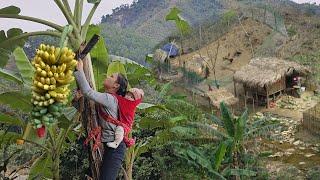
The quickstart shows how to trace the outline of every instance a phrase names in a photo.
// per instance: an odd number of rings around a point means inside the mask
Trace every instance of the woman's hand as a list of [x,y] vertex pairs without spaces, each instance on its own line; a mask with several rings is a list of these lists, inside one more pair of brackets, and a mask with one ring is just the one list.
[[78,62],[76,68],[78,71],[83,71],[83,61],[82,60],[78,60]]

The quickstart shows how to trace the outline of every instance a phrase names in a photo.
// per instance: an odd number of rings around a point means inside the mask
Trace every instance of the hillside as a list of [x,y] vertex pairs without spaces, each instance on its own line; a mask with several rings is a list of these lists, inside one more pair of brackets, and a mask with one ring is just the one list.
[[[214,33],[202,35],[202,39],[212,39],[212,42],[208,44],[205,42],[199,43],[199,34],[185,40],[185,47],[199,47],[201,48],[188,54],[182,55],[181,59],[186,62],[188,70],[197,72],[199,68],[196,64],[200,61],[196,56],[202,55],[210,65],[210,57],[214,59],[219,44],[216,66],[216,75],[218,82],[221,86],[225,87],[231,92],[233,92],[233,73],[240,68],[248,63],[252,57],[278,57],[283,59],[296,61],[301,64],[307,65],[311,68],[313,73],[312,77],[319,83],[320,71],[319,48],[320,44],[320,24],[318,12],[319,7],[300,5],[288,1],[281,4],[266,5],[258,1],[250,7],[249,3],[244,1],[237,4],[233,4],[236,8],[243,18],[241,25],[237,20],[229,27],[217,23],[218,28],[204,27],[209,32],[209,28],[214,29]],[[207,80],[202,82],[195,87],[204,91],[208,91],[208,84],[214,84],[213,70],[211,68],[210,75]],[[173,65],[177,67],[179,58],[172,60]],[[233,59],[232,63],[226,59]],[[266,10],[265,16],[261,15]],[[310,9],[314,12],[310,15]]]
[[[282,34],[276,33],[272,34],[266,39],[269,39],[257,52],[262,55],[272,55],[276,51],[283,54],[287,57],[294,55],[291,51],[296,48],[294,45],[308,42],[308,40],[304,40],[305,35],[301,34],[303,38],[292,37],[297,40],[291,43],[293,47],[285,46],[289,48],[279,47],[284,43],[280,44],[276,42],[284,42],[283,36],[287,36],[287,27],[290,36],[294,34],[297,30],[294,21],[301,23],[306,23],[297,13],[313,16],[319,14],[320,10],[318,6],[304,4],[300,5],[288,0],[282,1],[271,1],[266,0],[250,1],[246,0],[238,1],[204,0],[139,0],[130,5],[123,5],[113,10],[113,13],[102,17],[101,25],[103,27],[111,26],[103,33],[107,43],[113,43],[108,45],[110,49],[111,54],[128,57],[128,52],[130,51],[130,58],[137,61],[142,62],[145,54],[152,53],[153,49],[157,44],[166,42],[168,37],[176,35],[176,28],[173,22],[166,22],[165,17],[172,7],[177,7],[182,10],[182,15],[191,25],[196,32],[199,24],[208,30],[215,31],[211,34],[214,38],[209,37],[208,40],[213,41],[226,32],[228,28],[216,34],[217,27],[212,29],[210,25],[218,21],[224,13],[230,9],[237,11],[242,16],[257,19],[262,23],[266,24]],[[307,33],[315,34],[317,33],[305,31],[309,27],[303,27],[300,23],[301,30]],[[315,17],[313,21],[315,27],[318,20]],[[190,43],[187,47],[194,49],[196,48]],[[190,42],[195,42],[193,41],[198,38],[196,34]],[[313,39],[318,37],[306,36]],[[309,47],[303,47],[306,51]],[[292,21],[288,21],[291,17]],[[113,36],[117,34],[120,36]]]
[[[207,58],[214,57],[219,42],[219,46],[216,65],[216,74],[218,82],[223,86],[227,86],[231,92],[232,90],[232,81],[233,71],[237,70],[241,67],[247,64],[252,57],[251,45],[248,39],[244,30],[250,35],[253,49],[256,49],[262,45],[265,39],[272,31],[272,29],[266,25],[262,24],[257,21],[250,19],[246,19],[242,21],[242,25],[236,25],[233,27],[225,34],[215,41],[203,47],[198,50],[188,54],[182,56],[181,59],[186,62],[187,66],[197,59],[195,57],[199,54],[203,57]],[[209,82],[204,82],[199,84],[198,88],[206,91],[208,87],[207,84]],[[178,66],[178,62],[179,58],[175,58],[172,63],[174,66]],[[223,59],[227,57],[233,57],[233,62],[231,63]],[[209,81],[214,79],[212,71],[211,70]],[[239,55],[234,56],[238,51]],[[190,69],[197,68],[191,66]],[[211,64],[210,59],[207,63]]]
[[210,20],[211,21],[215,20],[223,9],[223,7],[219,0],[183,0],[179,1],[175,0],[140,0],[135,2],[130,6],[122,6],[116,9],[114,9],[113,14],[104,16],[102,19],[101,23],[111,24],[115,24],[124,29],[128,28],[132,28],[136,29],[136,32],[156,41],[160,41],[175,31],[175,27],[173,23],[167,22],[165,21],[165,17],[172,7],[177,7],[182,10],[182,16],[192,25],[199,24],[206,20]]
[[[176,28],[174,23],[165,21],[165,17],[169,12],[172,7],[177,7],[182,10],[182,15],[193,27],[204,22],[208,23],[212,23],[219,19],[219,15],[224,11],[224,5],[218,0],[171,0],[140,0],[130,5],[124,5],[118,8],[114,9],[112,14],[103,16],[101,22],[101,27],[107,27],[105,32],[103,33],[107,43],[110,49],[110,53],[122,56],[129,57],[134,60],[140,62],[143,60],[145,54],[152,53],[154,47],[159,43],[165,40],[169,36],[176,32]],[[116,45],[108,44],[108,43],[117,42]],[[130,56],[128,56],[128,51],[130,51]],[[113,36],[117,33],[119,36]]]

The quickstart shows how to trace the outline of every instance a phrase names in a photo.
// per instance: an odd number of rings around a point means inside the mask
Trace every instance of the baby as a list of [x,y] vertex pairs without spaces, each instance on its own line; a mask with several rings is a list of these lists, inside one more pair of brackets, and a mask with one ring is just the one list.
[[[144,95],[144,93],[141,89],[135,88],[131,88],[126,94],[124,98],[120,102],[118,98],[119,110],[119,112],[123,114],[120,115],[119,113],[119,117],[125,117],[125,119],[120,119],[122,118],[118,119],[127,126],[131,128],[132,125],[134,120],[134,116],[136,108],[141,101]],[[115,130],[115,140],[112,142],[107,143],[107,146],[116,149],[123,140],[125,135],[125,128],[120,125],[118,125]]]

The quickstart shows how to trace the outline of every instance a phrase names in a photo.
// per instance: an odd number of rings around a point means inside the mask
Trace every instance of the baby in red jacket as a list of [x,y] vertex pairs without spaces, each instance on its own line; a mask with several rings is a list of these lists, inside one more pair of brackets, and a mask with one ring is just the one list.
[[[124,136],[128,134],[132,127],[134,120],[135,111],[137,106],[140,104],[144,94],[143,90],[136,88],[132,88],[126,93],[125,97],[117,96],[119,109],[119,119],[123,125],[123,126],[119,125],[116,127],[115,132],[115,140],[112,142],[107,143],[107,146],[113,148],[117,148],[122,141],[124,140]],[[129,142],[124,142],[128,145]],[[130,142],[132,143],[134,143],[135,142]]]

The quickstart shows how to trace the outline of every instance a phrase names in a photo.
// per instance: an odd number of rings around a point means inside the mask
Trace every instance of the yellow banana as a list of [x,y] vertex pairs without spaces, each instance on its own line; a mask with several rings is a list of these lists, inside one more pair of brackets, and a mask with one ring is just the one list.
[[50,78],[47,77],[45,80],[45,83],[49,85],[52,84],[50,82]]
[[37,82],[37,87],[42,88],[43,90],[44,86],[41,82]]
[[48,101],[44,101],[43,104],[44,106],[48,106],[49,104],[49,102]]
[[41,60],[39,64],[40,64],[41,69],[45,69],[46,68],[46,64],[42,61]]
[[71,70],[67,70],[67,72],[65,74],[66,77],[69,77],[73,75],[73,71]]
[[68,56],[72,56],[73,52],[71,49],[68,49],[67,53],[65,54]]
[[49,57],[50,62],[51,64],[55,64],[56,62],[56,58],[54,54],[50,54]]
[[40,93],[44,93],[45,91],[41,88],[38,87],[36,83],[33,87],[32,85],[32,90],[35,92]]
[[57,98],[57,92],[53,91],[49,91],[50,96],[55,98],[56,96]]
[[46,93],[45,96],[46,99],[50,99],[51,97],[49,93]]
[[72,60],[68,63],[67,64],[67,69],[73,70],[73,68],[77,65],[77,61],[73,59],[74,60]]
[[54,54],[57,59],[60,53],[60,48],[56,48]]
[[43,101],[42,101],[37,104],[42,107],[43,105]]
[[45,51],[42,57],[43,57],[44,60],[48,63],[50,63],[49,58],[50,55],[49,54],[47,51]]
[[52,98],[48,100],[49,104],[53,104],[55,102],[53,98]]
[[58,73],[54,73],[54,78],[57,79],[59,78],[59,74]]
[[40,68],[40,65],[34,62],[34,67],[36,68]]
[[65,79],[65,75],[64,72],[60,72],[62,73],[59,73],[59,78],[55,80],[61,79],[59,80],[61,80]]
[[45,100],[45,96],[39,96],[40,98],[40,100],[44,101]]
[[50,84],[55,85],[56,83],[56,79],[53,77],[51,77],[50,80]]
[[61,51],[62,54],[66,54],[68,52],[68,48],[67,47],[63,47],[61,50]]
[[50,67],[49,65],[46,65],[45,70],[47,73],[49,72],[51,68]]
[[60,63],[67,63],[68,59],[66,55],[67,54],[62,54],[62,56],[60,58]]
[[42,60],[43,59],[39,56],[36,56],[35,61],[35,62],[39,64]]
[[72,82],[73,80],[74,82],[74,77],[72,76],[69,77],[64,79],[57,79],[57,82],[62,85],[68,84]]
[[56,73],[57,72],[57,68],[54,64],[52,67],[51,65],[51,69],[52,73]]
[[50,85],[49,88],[49,90],[53,90],[56,89],[56,85]]
[[68,89],[68,86],[63,86],[65,87],[60,87],[56,88],[55,92],[58,93],[63,93],[61,94],[67,93],[71,90]]
[[40,44],[40,49],[42,50],[46,50],[46,45],[42,44]]
[[45,90],[49,90],[49,85],[45,84],[43,86],[44,91]]
[[47,76],[51,78],[52,76],[53,78],[53,74],[50,70],[47,74]]
[[41,72],[41,76],[44,77],[48,76],[47,75],[47,72],[43,70]]
[[40,74],[42,70],[39,66],[36,70],[36,73]]
[[50,45],[46,45],[46,51],[49,51],[50,47]]
[[52,54],[55,52],[55,47],[53,46],[51,46],[49,50],[49,53]]
[[65,71],[67,66],[64,62],[60,67],[61,67],[60,73]]
[[45,79],[46,78],[42,77],[41,76],[40,81],[43,85],[44,84],[46,83]]

